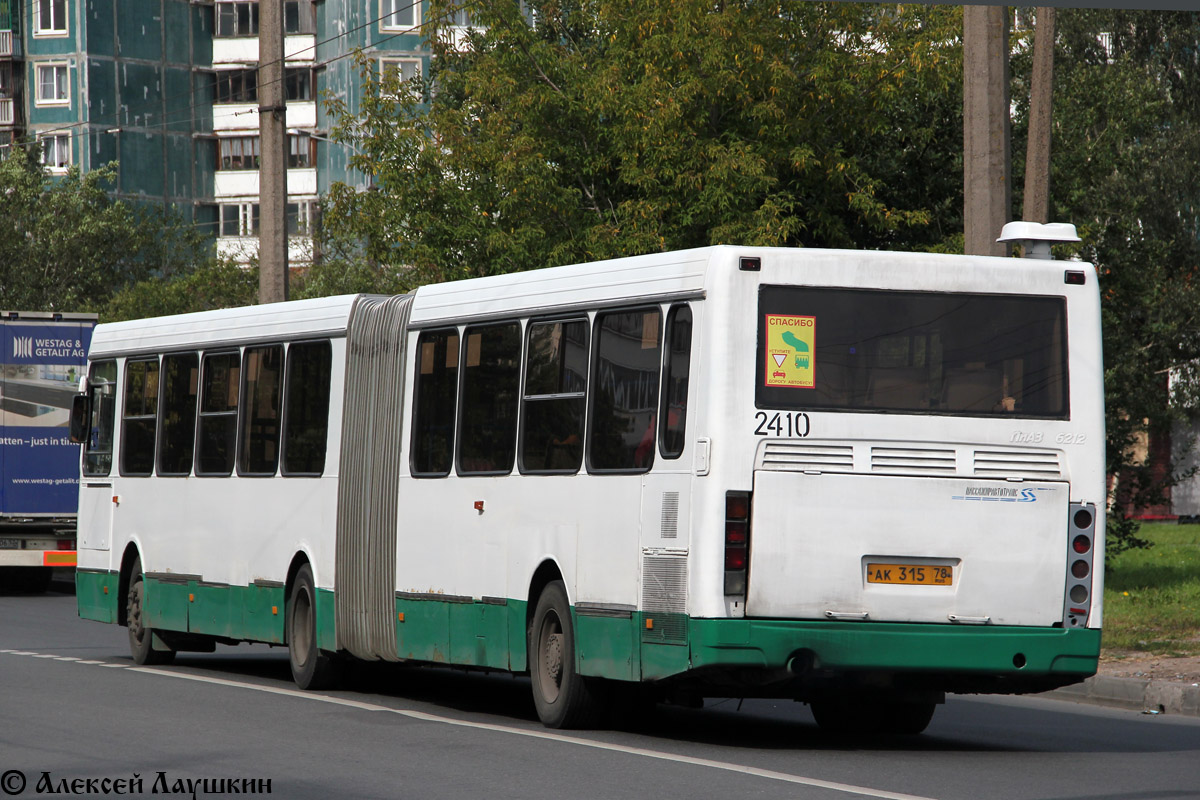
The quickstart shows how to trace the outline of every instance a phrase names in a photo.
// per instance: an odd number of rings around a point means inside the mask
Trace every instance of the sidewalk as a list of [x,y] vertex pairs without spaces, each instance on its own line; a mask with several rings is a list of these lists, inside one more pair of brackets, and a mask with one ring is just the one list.
[[1044,693],[1040,696],[1057,699],[1160,714],[1200,717],[1200,683],[1188,683],[1180,681],[1130,678],[1096,675],[1082,683]]

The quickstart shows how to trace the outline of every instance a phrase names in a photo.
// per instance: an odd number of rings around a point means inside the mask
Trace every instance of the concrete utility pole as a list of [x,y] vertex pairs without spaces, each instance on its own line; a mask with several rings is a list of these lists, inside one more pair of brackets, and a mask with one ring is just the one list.
[[1044,223],[1049,222],[1049,193],[1052,114],[1052,90],[1055,31],[1055,9],[1051,7],[1038,7],[1036,14],[1035,40],[1033,54],[1028,140],[1025,172],[1023,220]]
[[259,255],[260,270],[259,303],[285,302],[288,298],[288,247],[286,208],[286,168],[287,148],[284,67],[283,0],[259,0],[259,53],[258,86],[261,154],[259,196],[260,208]]
[[995,242],[1004,224],[1009,221],[1011,205],[1008,41],[1008,9],[1002,6],[964,6],[964,214],[965,254],[1008,256],[1009,245]]

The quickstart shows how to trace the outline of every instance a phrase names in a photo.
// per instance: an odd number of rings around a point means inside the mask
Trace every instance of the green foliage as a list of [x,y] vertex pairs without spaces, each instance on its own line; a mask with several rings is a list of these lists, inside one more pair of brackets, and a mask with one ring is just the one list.
[[173,211],[114,201],[107,192],[115,177],[115,164],[82,173],[74,165],[63,177],[52,177],[22,148],[12,148],[0,165],[0,307],[12,310],[99,310],[116,290],[155,274],[169,275],[186,270],[206,258],[210,245],[203,235],[182,222]]
[[[1182,391],[1173,405],[1168,402],[1168,372],[1179,369],[1193,378],[1180,384],[1184,390],[1194,387],[1200,348],[1200,221],[1197,211],[1200,155],[1200,15],[1193,13],[1060,9],[1056,49],[1051,189],[1052,217],[1076,222],[1082,239],[1081,255],[1098,266],[1102,291],[1109,475],[1116,476],[1118,509],[1110,515],[1109,540],[1111,553],[1145,545],[1135,524],[1123,517],[1125,504],[1141,509],[1162,502],[1166,487],[1186,476],[1175,462],[1165,469],[1144,460],[1145,441],[1163,442],[1173,423],[1198,406]],[[1018,156],[1024,153],[1026,98],[1020,91],[1013,138]],[[1018,86],[1028,79],[1028,52],[1013,59],[1013,70]],[[1111,52],[1102,47],[1101,34],[1111,34]]]
[[360,293],[389,295],[403,293],[412,288],[405,271],[379,265],[365,259],[360,248],[349,246],[343,242],[329,242],[333,249],[323,253],[321,258],[293,278],[289,294],[292,299],[302,299]]
[[227,260],[216,260],[200,266],[193,271],[172,276],[156,276],[138,282],[116,293],[100,310],[100,322],[107,322],[178,314],[256,304],[259,279],[257,265],[247,268]]
[[[627,0],[533,0],[527,3],[474,3],[470,9],[478,29],[458,48],[445,26],[428,31],[435,54],[427,80],[400,87],[393,78],[377,82],[365,57],[360,61],[366,89],[359,114],[350,115],[342,99],[326,97],[338,138],[356,150],[351,164],[369,176],[375,191],[360,192],[337,184],[328,193],[324,223],[334,239],[362,242],[369,260],[406,267],[404,285],[711,244],[907,247],[931,245],[958,228],[961,181],[950,180],[961,149],[961,126],[955,123],[960,76],[959,9],[930,6],[887,6],[835,3],[686,0],[670,3],[638,3]],[[428,18],[435,21],[462,3],[432,2]]]

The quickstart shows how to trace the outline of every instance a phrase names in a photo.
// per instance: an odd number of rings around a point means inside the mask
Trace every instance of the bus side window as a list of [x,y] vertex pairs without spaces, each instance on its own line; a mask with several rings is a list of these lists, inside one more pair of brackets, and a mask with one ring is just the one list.
[[120,474],[133,476],[149,476],[154,468],[159,382],[159,365],[157,359],[149,360],[130,360],[126,362],[125,384],[120,457]]
[[596,320],[596,355],[592,369],[588,457],[588,470],[599,472],[646,472],[652,467],[656,440],[659,380],[661,364],[661,312],[654,308],[598,314]]
[[666,338],[667,347],[664,366],[662,407],[660,414],[660,452],[665,459],[676,459],[682,454],[685,444],[685,429],[687,408],[692,328],[692,316],[689,305],[678,305],[671,308],[668,314]]
[[88,386],[91,413],[87,440],[85,444],[82,472],[87,477],[106,477],[111,473],[115,408],[115,394],[117,371],[115,360],[92,363]]
[[190,473],[192,465],[196,424],[195,419],[199,369],[198,356],[194,353],[164,356],[162,366],[163,395],[162,400],[161,428],[159,434],[157,471],[158,475],[185,476]]
[[583,428],[588,355],[588,333],[586,319],[563,322],[531,323],[529,329],[521,429],[520,466],[522,472],[573,473],[580,469],[583,453]]
[[293,344],[288,350],[282,458],[282,474],[319,476],[323,471],[326,451],[332,356],[330,342],[323,341]]
[[241,402],[240,448],[238,462],[239,475],[274,476],[278,465],[281,425],[282,376],[284,357],[282,344],[258,347],[246,347],[244,355],[245,368],[243,372],[244,385]]
[[229,476],[232,472],[236,448],[237,410],[240,381],[240,355],[237,351],[212,355],[205,354],[203,361],[201,400],[199,413],[196,475]]
[[416,477],[441,477],[449,474],[452,464],[458,376],[459,336],[456,329],[421,332],[418,341],[414,399],[415,405],[411,452],[411,470]]
[[521,333],[519,323],[504,323],[466,328],[464,344],[461,414],[458,443],[458,474],[505,474],[512,471],[516,448],[517,409],[519,396]]

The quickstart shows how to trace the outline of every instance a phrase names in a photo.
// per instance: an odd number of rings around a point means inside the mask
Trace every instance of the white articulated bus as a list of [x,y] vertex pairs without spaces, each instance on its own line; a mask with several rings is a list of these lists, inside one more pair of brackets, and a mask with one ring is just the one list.
[[615,693],[787,697],[810,703],[821,726],[909,733],[922,731],[945,692],[1030,692],[1080,681],[1096,671],[1100,638],[1105,484],[1099,298],[1095,271],[1085,263],[920,254],[719,246],[427,286],[400,297],[347,296],[101,325],[96,330],[76,430],[83,443],[77,604],[82,617],[127,625],[135,661],[145,663],[241,640],[288,645],[294,678],[304,688],[327,683],[339,658],[426,662],[529,673],[538,714],[548,726],[591,725]]

